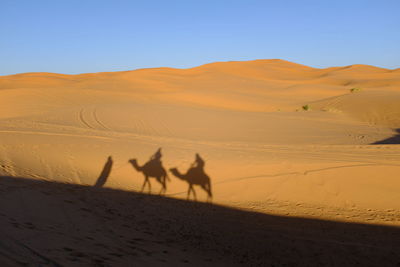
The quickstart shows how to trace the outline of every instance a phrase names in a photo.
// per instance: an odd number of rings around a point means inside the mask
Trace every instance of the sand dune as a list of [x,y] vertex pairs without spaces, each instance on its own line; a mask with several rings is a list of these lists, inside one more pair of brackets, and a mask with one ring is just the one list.
[[[70,75],[50,73],[27,73],[0,77],[0,224],[3,232],[0,244],[0,261],[5,265],[37,264],[85,266],[89,264],[125,266],[133,261],[142,266],[179,266],[189,264],[197,266],[273,265],[353,265],[398,265],[398,228],[400,221],[400,71],[361,65],[318,69],[281,60],[257,60],[245,62],[217,62],[189,69],[159,68],[117,72]],[[212,193],[212,204],[186,202],[188,187],[193,184],[190,199],[196,194],[198,202],[210,201],[207,191]],[[144,193],[158,194],[166,181],[165,197],[153,196]],[[143,184],[148,174],[150,184]],[[162,168],[170,175],[162,176]]]
[[312,104],[313,107],[332,112],[343,112],[353,117],[358,120],[366,122],[370,125],[379,125],[394,128],[398,128],[400,125],[400,94],[395,91],[391,92],[383,91],[363,91],[355,93],[343,95],[324,100],[318,101]]
[[[128,160],[135,157],[143,165],[158,148],[162,148],[162,162],[166,169],[175,167],[183,171],[189,169],[198,152],[205,161],[204,171],[211,177],[215,203],[273,213],[381,223],[399,224],[399,216],[387,218],[372,218],[363,211],[370,209],[380,211],[400,209],[399,177],[400,169],[400,148],[395,144],[400,127],[400,76],[398,71],[363,65],[318,69],[282,60],[258,60],[245,62],[219,62],[188,69],[159,68],[117,72],[70,75],[50,73],[27,73],[0,77],[0,174],[94,186],[109,156],[113,158],[113,166],[103,186],[128,190],[140,190],[144,179],[142,174],[133,169]],[[188,184],[172,176],[167,189],[167,196],[185,199]],[[206,193],[195,186],[200,201],[206,200]],[[153,192],[157,193],[161,186],[153,181]],[[358,216],[347,216],[345,211],[352,210]],[[361,89],[351,93],[352,87]],[[307,104],[309,111],[302,109]]]

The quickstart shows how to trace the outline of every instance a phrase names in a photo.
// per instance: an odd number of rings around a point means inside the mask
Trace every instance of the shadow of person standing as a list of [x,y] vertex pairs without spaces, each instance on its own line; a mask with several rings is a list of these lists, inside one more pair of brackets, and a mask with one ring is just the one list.
[[106,182],[110,174],[112,168],[113,162],[112,158],[113,157],[109,156],[104,166],[102,171],[95,184],[94,187],[99,188],[103,186]]

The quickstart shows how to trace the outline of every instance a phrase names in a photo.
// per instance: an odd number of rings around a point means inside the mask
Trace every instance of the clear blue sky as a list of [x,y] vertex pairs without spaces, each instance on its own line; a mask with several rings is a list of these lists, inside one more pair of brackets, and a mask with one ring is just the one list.
[[217,0],[61,0],[0,0],[0,75],[27,72],[39,72],[76,73],[125,70],[163,66],[185,68],[218,61],[245,60],[279,58],[316,67],[339,66],[353,64],[367,64],[390,68],[400,68],[400,0]]

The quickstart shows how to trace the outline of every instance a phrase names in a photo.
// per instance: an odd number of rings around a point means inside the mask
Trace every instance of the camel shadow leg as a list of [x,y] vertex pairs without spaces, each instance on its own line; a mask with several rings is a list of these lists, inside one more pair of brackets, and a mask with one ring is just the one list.
[[158,184],[159,182],[161,186],[160,192],[159,190],[159,195],[161,195],[166,192],[166,184],[165,177],[157,177]]
[[197,196],[195,191],[193,187],[193,185],[190,185],[188,194],[188,198],[189,200],[190,191],[194,192],[193,193],[194,201],[197,201]]
[[148,181],[148,185],[149,189],[148,193],[151,194],[151,185],[150,181]]
[[194,200],[197,201],[197,196],[195,191],[193,187],[192,189],[194,197]]
[[159,193],[159,195],[161,195],[165,193],[166,192],[166,188],[165,184],[162,184],[162,187]]
[[187,195],[187,199],[188,201],[190,197],[190,193],[193,189],[192,185],[190,183],[188,190]]
[[145,181],[143,185],[142,186],[141,192],[144,192],[145,186],[147,184],[148,184],[149,192],[147,193],[151,193],[151,186],[148,176],[145,176]]
[[208,195],[207,198],[207,203],[212,203],[212,196]]
[[207,185],[201,185],[202,189],[207,193],[207,202],[212,202],[212,197],[211,188],[209,184],[205,184]]
[[145,180],[142,186],[141,191],[142,193],[144,190],[145,186],[148,182],[148,180],[145,176]]

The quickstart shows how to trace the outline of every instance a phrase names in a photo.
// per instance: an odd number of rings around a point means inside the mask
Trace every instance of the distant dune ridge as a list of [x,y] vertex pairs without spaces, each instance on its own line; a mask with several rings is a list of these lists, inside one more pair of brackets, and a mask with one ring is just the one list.
[[[358,87],[372,91],[385,91],[385,95],[391,99],[392,93],[398,93],[400,82],[398,70],[390,70],[367,65],[356,65],[318,69],[282,60],[260,60],[241,62],[218,62],[187,69],[159,68],[117,72],[94,73],[74,75],[70,75],[50,73],[28,73],[5,76],[0,76],[0,89],[20,89],[19,92],[10,91],[2,96],[2,104],[12,101],[23,90],[27,90],[22,94],[29,97],[32,102],[37,101],[41,102],[45,100],[42,95],[36,94],[34,89],[45,91],[54,88],[67,90],[64,95],[74,94],[74,89],[83,94],[89,94],[94,91],[103,96],[111,93],[115,96],[123,96],[150,101],[154,103],[183,104],[192,106],[211,107],[234,110],[247,111],[293,111],[303,104],[331,97],[346,94],[352,87]],[[360,95],[356,101],[364,100],[364,95]],[[15,106],[14,110],[10,115],[21,110]]]
[[[356,65],[318,69],[282,60],[275,59],[240,62],[219,62],[188,69],[160,68],[73,75],[49,73],[26,73],[0,77],[0,174],[5,175],[79,184],[100,186],[140,191],[144,178],[129,165],[128,159],[134,158],[146,163],[160,146],[163,152],[161,160],[166,169],[188,170],[194,164],[196,152],[205,160],[204,170],[211,179],[214,203],[273,213],[394,224],[399,225],[400,195],[399,191],[400,155],[399,137],[400,121],[400,71],[365,65]],[[166,195],[170,197],[186,198],[188,184],[170,174]],[[194,186],[199,201],[207,200],[207,192]],[[104,176],[104,164],[109,156],[114,160]],[[153,183],[152,193],[160,192],[160,184]],[[372,215],[387,210],[391,210],[380,217]],[[342,215],[352,209],[354,216]]]

